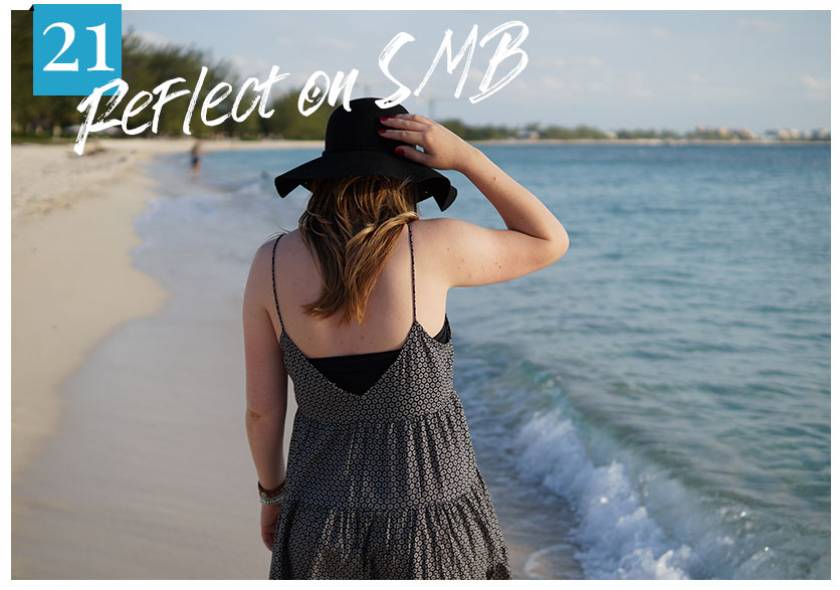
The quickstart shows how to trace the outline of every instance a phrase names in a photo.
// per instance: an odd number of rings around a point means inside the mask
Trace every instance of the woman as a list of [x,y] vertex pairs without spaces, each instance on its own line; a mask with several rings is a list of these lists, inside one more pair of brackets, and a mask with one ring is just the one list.
[[[469,430],[452,379],[454,351],[445,310],[448,289],[508,281],[552,264],[564,255],[570,242],[562,223],[530,192],[513,180],[477,149],[437,123],[398,106],[380,110],[372,98],[350,101],[350,112],[338,107],[329,118],[323,155],[274,179],[281,197],[301,183],[313,192],[296,230],[264,243],[255,254],[245,291],[243,311],[247,388],[246,424],[262,502],[261,525],[263,542],[272,552],[269,578],[510,578],[508,553],[490,495],[475,462]],[[433,196],[442,210],[449,206],[458,192],[435,168],[459,171],[472,181],[498,211],[508,230],[490,229],[452,218],[419,220],[415,203]],[[282,456],[288,374],[293,380],[297,404],[286,467]]]

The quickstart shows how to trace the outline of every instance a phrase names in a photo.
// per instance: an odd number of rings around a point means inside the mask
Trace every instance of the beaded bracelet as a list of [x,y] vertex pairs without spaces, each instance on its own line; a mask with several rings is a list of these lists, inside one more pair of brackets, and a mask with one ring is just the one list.
[[261,504],[274,504],[279,502],[283,488],[284,488],[286,481],[284,480],[279,486],[272,490],[266,490],[259,481],[257,483]]

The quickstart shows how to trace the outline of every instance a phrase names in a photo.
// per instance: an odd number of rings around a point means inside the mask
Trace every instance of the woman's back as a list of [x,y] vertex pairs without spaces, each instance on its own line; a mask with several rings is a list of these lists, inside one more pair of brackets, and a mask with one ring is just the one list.
[[[353,322],[341,323],[338,314],[325,319],[315,318],[303,312],[302,305],[317,298],[321,290],[323,282],[317,261],[306,247],[297,230],[289,233],[276,243],[273,268],[275,275],[274,287],[284,326],[289,336],[308,358],[319,358],[399,350],[412,324],[412,246],[414,253],[414,268],[416,315],[418,322],[428,334],[438,335],[445,327],[447,286],[428,259],[435,250],[427,247],[426,239],[432,236],[425,231],[428,220],[417,220],[411,223],[412,229],[411,242],[407,223],[386,260],[368,299],[363,325]],[[279,321],[275,325],[278,338],[282,331]]]
[[[348,392],[361,396],[395,363],[411,327],[409,323],[410,328],[404,331],[406,335],[396,347],[361,352],[321,355],[305,354],[310,365],[329,380]],[[409,266],[411,271],[413,315],[412,320],[416,317],[416,263],[414,253],[413,227],[419,222],[415,221],[406,225],[409,249],[409,260],[407,264],[398,256],[390,256],[386,262],[387,272],[394,277],[393,282],[399,286],[401,273],[393,267]],[[385,325],[389,322],[399,328],[399,314],[384,315],[385,323],[381,318],[370,321],[370,313],[367,313],[363,334],[345,334],[346,339],[360,339],[371,332],[376,335],[376,324]],[[281,309],[280,298],[277,293],[276,271],[277,263],[277,249],[281,239],[286,234],[282,234],[275,240],[272,250],[272,287],[274,291],[275,305],[278,319],[283,317]],[[433,338],[442,344],[450,341],[451,333],[448,318],[444,316],[443,325]],[[318,271],[313,261],[300,257],[302,275]],[[380,307],[390,308],[395,306],[388,304],[387,298],[391,293],[379,296]],[[296,347],[301,350],[296,338],[288,334],[280,334],[295,342]],[[332,329],[340,330],[344,327],[326,325],[324,331]],[[370,347],[370,340],[364,339],[363,344]],[[301,323],[313,321],[309,318],[304,318]],[[396,299],[402,300],[398,292]],[[381,288],[380,293],[389,291]],[[285,320],[281,329],[287,324]],[[378,290],[375,285],[374,294]],[[309,264],[310,268],[305,268]]]

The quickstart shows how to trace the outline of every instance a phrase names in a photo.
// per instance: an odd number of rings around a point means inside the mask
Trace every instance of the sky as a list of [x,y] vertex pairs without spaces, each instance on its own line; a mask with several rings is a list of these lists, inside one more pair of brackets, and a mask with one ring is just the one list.
[[[513,81],[482,102],[470,103],[498,45],[499,36],[475,51],[463,92],[456,100],[455,93],[462,69],[447,74],[444,57],[418,97],[412,96],[403,103],[409,110],[439,119],[457,117],[471,124],[593,125],[605,130],[651,128],[684,131],[700,126],[749,128],[757,132],[780,128],[816,129],[830,127],[830,13],[826,11],[650,11],[390,12],[168,11],[123,11],[123,30],[133,30],[151,43],[174,43],[210,51],[212,58],[229,60],[243,76],[266,77],[272,64],[291,75],[277,85],[282,90],[300,87],[313,72],[360,71],[352,97],[389,95],[397,88],[379,69],[378,56],[397,33],[409,33],[415,39],[398,50],[391,63],[391,73],[413,91],[431,67],[447,29],[452,31],[452,46],[456,53],[476,24],[479,39],[504,22],[522,21],[529,29],[521,48],[528,56],[527,66]],[[499,64],[495,79],[501,79],[518,61],[514,56]]]

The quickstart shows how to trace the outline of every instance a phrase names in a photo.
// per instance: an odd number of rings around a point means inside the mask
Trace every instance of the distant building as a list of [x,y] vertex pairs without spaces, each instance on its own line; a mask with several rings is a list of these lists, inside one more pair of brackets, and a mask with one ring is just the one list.
[[735,136],[743,140],[755,140],[761,138],[758,134],[747,128],[739,128],[734,130]]
[[826,128],[813,129],[810,131],[806,131],[793,128],[781,128],[779,129],[772,129],[765,131],[765,137],[781,141],[789,141],[794,140],[805,141],[809,140],[822,141],[830,140],[830,130]]
[[534,129],[518,129],[515,134],[517,139],[526,140],[536,140],[540,138],[539,130]]
[[824,141],[826,140],[830,140],[831,135],[829,129],[825,128],[816,129],[812,130],[811,135],[811,140],[820,140]]
[[696,126],[694,130],[687,133],[686,137],[693,139],[718,140],[755,140],[760,138],[760,135],[747,128],[736,128],[732,129],[724,126],[714,127]]
[[804,133],[798,129],[792,128],[783,128],[778,131],[778,138],[781,140],[793,140],[806,139]]

